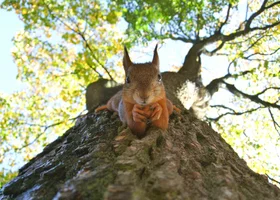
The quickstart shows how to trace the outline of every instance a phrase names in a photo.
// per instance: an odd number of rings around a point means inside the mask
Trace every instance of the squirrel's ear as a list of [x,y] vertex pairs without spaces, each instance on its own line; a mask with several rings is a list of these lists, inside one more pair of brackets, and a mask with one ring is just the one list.
[[158,44],[157,44],[154,50],[154,54],[153,58],[152,63],[153,64],[158,68],[159,68],[159,58],[157,50]]
[[124,51],[123,64],[125,72],[126,74],[128,69],[132,64],[133,64],[130,59],[126,46],[124,46]]

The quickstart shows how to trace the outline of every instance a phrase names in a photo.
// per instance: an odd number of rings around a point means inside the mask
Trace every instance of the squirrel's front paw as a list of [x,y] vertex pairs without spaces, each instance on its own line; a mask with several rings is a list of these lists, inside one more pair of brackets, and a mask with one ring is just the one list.
[[156,104],[151,105],[151,109],[153,110],[151,115],[150,118],[151,121],[154,121],[159,119],[162,113],[162,109],[163,110],[160,104],[158,103],[154,103]]
[[138,122],[145,122],[147,121],[147,117],[145,112],[140,105],[136,104],[135,104],[132,110],[132,113],[133,121]]

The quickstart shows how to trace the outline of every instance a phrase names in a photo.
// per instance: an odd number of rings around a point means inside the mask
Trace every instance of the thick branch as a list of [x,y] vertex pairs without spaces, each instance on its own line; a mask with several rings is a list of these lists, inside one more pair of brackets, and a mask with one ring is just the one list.
[[225,75],[222,77],[212,80],[206,87],[206,88],[211,95],[212,95],[218,90],[219,84],[223,83],[224,80],[228,78],[243,76],[249,73],[255,72],[254,71],[254,69],[250,70],[246,70],[248,71],[241,72],[238,74],[231,74],[229,73]]
[[201,61],[200,57],[201,51],[204,46],[204,44],[200,42],[195,44],[194,44],[186,56],[182,68],[177,72],[187,78],[185,79],[191,81],[196,82],[197,78],[200,77]]
[[268,1],[269,0],[264,0],[264,1],[262,5],[259,10],[252,14],[251,16],[247,21],[246,26],[245,24],[245,29],[250,29],[250,26],[253,20],[265,10],[266,8],[265,6]]
[[181,41],[187,43],[194,43],[195,41],[195,40],[184,38],[186,37],[176,37],[171,34],[170,33],[169,38],[176,41]]
[[249,99],[254,102],[262,105],[266,107],[270,107],[279,109],[280,111],[280,105],[277,105],[277,102],[273,103],[268,102],[266,101],[262,101],[264,100],[260,99],[258,94],[252,95],[247,94],[243,92],[238,89],[233,85],[225,82],[224,80],[223,82],[226,86],[228,90],[234,94],[239,95],[240,95],[245,98]]
[[[206,45],[211,44],[218,41],[222,41],[222,43],[212,53],[215,53],[222,48],[226,41],[227,42],[233,40],[238,37],[246,35],[251,32],[253,32],[257,30],[267,30],[271,28],[275,27],[280,24],[280,21],[260,27],[255,27],[251,28],[251,25],[254,19],[258,16],[264,11],[277,5],[280,4],[280,0],[268,6],[266,6],[267,0],[263,2],[263,4],[260,9],[251,15],[248,20],[244,22],[245,26],[246,27],[242,30],[238,29],[232,33],[228,35],[225,35],[218,31],[213,35],[201,41],[196,41],[196,42],[190,50],[186,56],[182,68],[177,72],[183,75],[188,79],[192,81],[195,81],[197,77],[198,78],[200,74],[200,70],[201,66],[199,61],[200,59],[200,55],[205,47]],[[227,16],[224,22],[225,24],[227,20]],[[231,8],[228,8],[228,14],[230,9]]]

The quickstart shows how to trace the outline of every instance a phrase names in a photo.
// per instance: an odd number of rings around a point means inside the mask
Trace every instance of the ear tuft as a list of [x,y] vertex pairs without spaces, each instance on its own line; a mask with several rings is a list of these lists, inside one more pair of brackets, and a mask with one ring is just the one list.
[[126,74],[127,74],[128,68],[133,64],[130,59],[126,46],[124,46],[124,50],[123,65],[124,69]]
[[153,60],[152,59],[152,64],[154,64],[159,70],[159,58],[157,50],[158,46],[158,44],[155,46]]

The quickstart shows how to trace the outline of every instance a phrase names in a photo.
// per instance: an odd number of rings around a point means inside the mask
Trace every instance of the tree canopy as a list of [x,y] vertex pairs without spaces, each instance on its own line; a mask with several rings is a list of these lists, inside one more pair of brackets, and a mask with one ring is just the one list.
[[[184,75],[194,73],[187,79],[203,84],[212,97],[206,119],[226,139],[254,170],[279,178],[279,167],[280,158],[276,159],[280,150],[280,103],[279,37],[280,29],[280,1],[270,0],[257,1],[253,0],[244,1],[230,0],[208,1],[166,0],[159,1],[151,0],[124,1],[120,0],[96,1],[72,1],[34,0],[22,1],[6,0],[1,4],[1,8],[16,12],[24,24],[24,29],[13,38],[14,46],[12,54],[18,67],[18,78],[23,84],[23,89],[11,95],[1,94],[0,99],[0,132],[1,142],[0,156],[2,185],[23,160],[28,160],[59,134],[72,125],[77,116],[84,112],[84,94],[86,86],[93,81],[104,78],[118,81],[122,80],[121,67],[122,46],[143,45],[155,40],[165,43],[170,40],[192,45],[178,71]],[[218,55],[228,59],[228,65],[217,64],[204,69],[204,61],[207,56],[214,60]],[[224,71],[224,77],[215,77],[209,82],[204,81],[205,77],[217,70]],[[192,64],[189,59],[192,54],[201,61],[201,67]]]

